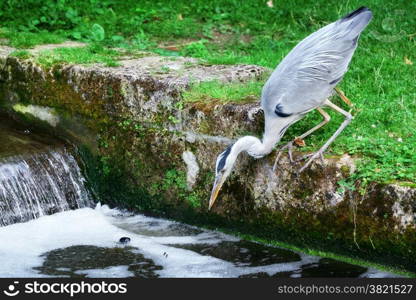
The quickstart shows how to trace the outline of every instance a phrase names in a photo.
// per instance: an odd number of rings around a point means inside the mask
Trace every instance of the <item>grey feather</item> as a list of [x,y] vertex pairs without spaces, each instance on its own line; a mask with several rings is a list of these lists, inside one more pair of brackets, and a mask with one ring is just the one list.
[[358,37],[371,20],[372,14],[368,8],[360,8],[341,19],[324,27],[308,36],[295,47],[290,52],[280,63],[266,83],[262,92],[262,104],[266,117],[280,117],[306,113],[322,105],[325,100],[330,96],[335,85],[339,83],[346,72],[357,45]]

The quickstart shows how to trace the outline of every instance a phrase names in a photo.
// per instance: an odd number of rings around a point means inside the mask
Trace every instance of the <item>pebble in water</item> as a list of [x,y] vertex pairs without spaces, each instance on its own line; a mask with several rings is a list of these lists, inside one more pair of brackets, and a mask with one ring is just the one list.
[[132,240],[128,237],[122,237],[119,239],[119,243],[123,244],[127,244]]

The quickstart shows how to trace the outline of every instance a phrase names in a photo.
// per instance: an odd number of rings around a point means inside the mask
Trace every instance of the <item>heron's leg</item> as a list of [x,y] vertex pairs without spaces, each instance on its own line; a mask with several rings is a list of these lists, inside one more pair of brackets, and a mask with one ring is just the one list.
[[353,104],[345,95],[339,88],[335,87],[334,89],[342,100],[350,107],[354,106],[353,105]]
[[345,111],[328,100],[327,99],[324,103],[324,104],[345,116],[345,119],[334,134],[331,137],[320,149],[311,156],[305,164],[299,171],[300,174],[303,171],[310,165],[313,160],[320,156],[322,156],[323,153],[336,138],[345,128],[351,121],[353,117],[350,113]]
[[319,113],[323,116],[324,120],[320,123],[297,138],[298,139],[303,139],[329,122],[331,118],[330,118],[329,114],[325,112],[322,108],[318,107],[317,109]]
[[287,144],[279,149],[277,154],[276,157],[273,167],[273,173],[276,170],[277,164],[279,160],[283,150],[287,148],[288,150],[288,154],[290,162],[293,163],[294,161],[292,155],[293,141],[292,141]]
[[[299,136],[295,139],[303,139],[329,122],[331,118],[330,118],[329,114],[324,111],[323,109],[318,107],[317,109],[319,113],[323,116],[324,120],[320,123],[306,132]],[[293,142],[295,141],[290,141],[289,143],[279,149],[278,154],[277,154],[273,168],[274,172],[277,166],[277,163],[280,157],[283,150],[288,149],[288,154],[290,162],[294,163],[292,152],[293,146]]]

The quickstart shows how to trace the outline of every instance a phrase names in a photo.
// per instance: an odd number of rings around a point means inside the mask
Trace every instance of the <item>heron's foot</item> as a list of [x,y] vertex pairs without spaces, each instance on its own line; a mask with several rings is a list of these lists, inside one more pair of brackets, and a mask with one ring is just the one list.
[[325,162],[323,154],[324,151],[321,149],[317,151],[318,152],[308,154],[297,160],[298,161],[308,159],[304,166],[303,167],[299,169],[298,173],[300,173],[304,171],[305,169],[309,167],[312,161],[319,157],[320,158],[323,165],[325,165]]
[[278,164],[278,162],[283,152],[282,151],[286,149],[288,149],[288,154],[289,160],[291,163],[295,163],[295,160],[294,162],[292,152],[293,146],[293,141],[290,142],[279,149],[275,160],[273,168],[273,173],[276,169]]

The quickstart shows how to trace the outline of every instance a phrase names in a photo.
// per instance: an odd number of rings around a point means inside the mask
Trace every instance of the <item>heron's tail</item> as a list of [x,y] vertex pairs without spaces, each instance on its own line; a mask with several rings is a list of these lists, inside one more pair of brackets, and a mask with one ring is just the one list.
[[342,18],[336,23],[340,26],[344,27],[344,30],[347,31],[346,35],[352,39],[356,39],[369,23],[371,21],[372,15],[371,10],[366,7],[360,7],[360,8],[350,13]]

